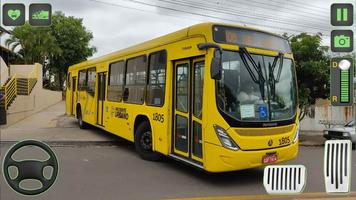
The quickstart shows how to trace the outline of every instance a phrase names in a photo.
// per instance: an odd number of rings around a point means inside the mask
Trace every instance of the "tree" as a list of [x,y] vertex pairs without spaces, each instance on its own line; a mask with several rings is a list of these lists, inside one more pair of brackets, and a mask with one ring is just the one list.
[[50,32],[52,36],[56,39],[56,43],[63,52],[60,54],[53,54],[49,59],[49,65],[50,69],[54,71],[56,75],[59,85],[60,89],[62,89],[65,76],[69,66],[84,61],[91,56],[96,52],[96,48],[91,46],[90,42],[93,38],[93,34],[89,31],[83,26],[83,20],[79,18],[75,18],[71,16],[66,16],[61,12],[56,12],[52,18],[52,24],[50,27]]
[[[62,89],[66,72],[69,66],[83,61],[94,54],[97,48],[90,46],[90,42],[93,38],[93,34],[84,27],[82,19],[70,16],[66,16],[61,12],[56,12],[52,17],[52,24],[48,27],[42,27],[32,26],[27,22],[22,26],[15,27],[12,31],[11,37],[5,41],[6,45],[10,47],[13,51],[16,50],[19,55],[19,61],[16,56],[16,63],[32,64],[36,62],[44,64],[43,70],[44,82],[47,83],[46,87],[53,88]],[[57,83],[51,83],[51,78],[52,76],[56,77]],[[45,61],[48,63],[46,66]]]
[[309,35],[306,33],[302,33],[295,36],[290,37],[291,45],[295,60],[296,66],[298,84],[300,115],[300,120],[302,120],[305,116],[310,114],[310,106],[315,104],[316,99],[320,98],[325,99],[329,97],[329,90],[330,86],[329,81],[329,71],[330,59],[327,55],[328,47],[321,45],[322,40],[320,35]]
[[5,42],[6,45],[11,48],[12,52],[19,48],[18,53],[20,60],[17,60],[18,63],[31,64],[36,62],[40,63],[44,63],[45,59],[50,56],[59,55],[61,54],[61,49],[57,46],[55,37],[51,36],[49,27],[35,27],[30,25],[27,21],[23,26],[16,27],[12,30],[11,35]]

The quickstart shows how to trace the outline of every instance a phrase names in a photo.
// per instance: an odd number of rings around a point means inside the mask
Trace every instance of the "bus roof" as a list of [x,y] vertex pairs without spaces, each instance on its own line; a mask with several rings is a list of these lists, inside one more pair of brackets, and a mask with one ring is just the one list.
[[269,32],[249,27],[236,25],[227,24],[221,23],[208,22],[204,23],[200,23],[171,33],[136,45],[101,56],[97,58],[91,59],[71,66],[68,68],[72,70],[86,66],[95,65],[95,64],[115,59],[119,56],[123,56],[135,53],[137,52],[154,48],[176,41],[192,36],[197,35],[202,35],[210,42],[214,42],[212,36],[212,27],[215,25],[219,25],[239,28],[244,29],[252,30],[266,33],[280,37],[279,35]]

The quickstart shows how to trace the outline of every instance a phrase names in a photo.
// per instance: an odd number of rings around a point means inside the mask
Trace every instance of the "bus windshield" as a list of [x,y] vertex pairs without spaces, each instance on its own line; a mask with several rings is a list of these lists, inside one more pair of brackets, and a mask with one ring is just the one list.
[[[239,121],[252,122],[257,122],[280,121],[290,119],[294,117],[296,113],[297,98],[296,83],[293,60],[277,56],[277,57],[264,55],[252,54],[245,55],[243,52],[229,51],[223,50],[223,64],[222,79],[217,82],[217,90],[218,108],[233,118]],[[245,58],[250,55],[250,59]]]

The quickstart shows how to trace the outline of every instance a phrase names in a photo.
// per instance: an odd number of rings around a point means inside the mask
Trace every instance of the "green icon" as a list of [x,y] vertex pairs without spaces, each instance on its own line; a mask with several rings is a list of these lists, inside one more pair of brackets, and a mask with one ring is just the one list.
[[38,11],[32,14],[32,19],[44,20],[48,20],[49,18],[49,11],[43,10],[39,10],[41,11]]
[[20,26],[25,24],[25,14],[26,12],[25,5],[16,3],[6,3],[2,5],[2,11],[1,15],[2,19],[2,24],[5,26]]
[[348,103],[350,101],[349,98],[349,70],[341,70],[340,75],[340,102],[343,103]]
[[346,8],[337,8],[337,21],[345,21],[345,23],[348,19],[348,9]]
[[330,85],[330,98],[332,106],[352,106],[353,102],[353,68],[354,70],[353,62],[352,58],[332,58],[331,60],[330,77],[331,84]]
[[353,31],[351,30],[333,30],[331,33],[331,51],[334,52],[352,52],[353,50],[353,46],[354,42],[353,37]]
[[8,13],[8,17],[9,17],[13,20],[15,21],[16,20],[20,17],[21,13],[21,11],[17,9],[15,10],[10,9],[9,11],[8,9],[7,15]]
[[51,25],[52,9],[51,5],[50,4],[34,3],[35,4],[30,4],[29,9],[29,24],[33,26],[47,26]]
[[334,47],[339,48],[350,48],[351,43],[350,42],[350,37],[348,36],[342,35],[338,35],[334,37]]
[[353,25],[354,11],[353,13],[354,7],[353,9],[353,4],[349,3],[336,3],[331,5],[331,24],[334,26],[351,26]]

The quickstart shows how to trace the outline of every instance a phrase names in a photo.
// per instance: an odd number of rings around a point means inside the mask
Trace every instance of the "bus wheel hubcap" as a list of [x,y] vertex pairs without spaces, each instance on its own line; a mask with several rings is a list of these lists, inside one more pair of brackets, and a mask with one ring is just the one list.
[[143,133],[143,134],[140,141],[141,145],[142,146],[144,150],[151,150],[151,145],[152,143],[151,138],[151,134],[150,132],[147,132]]

